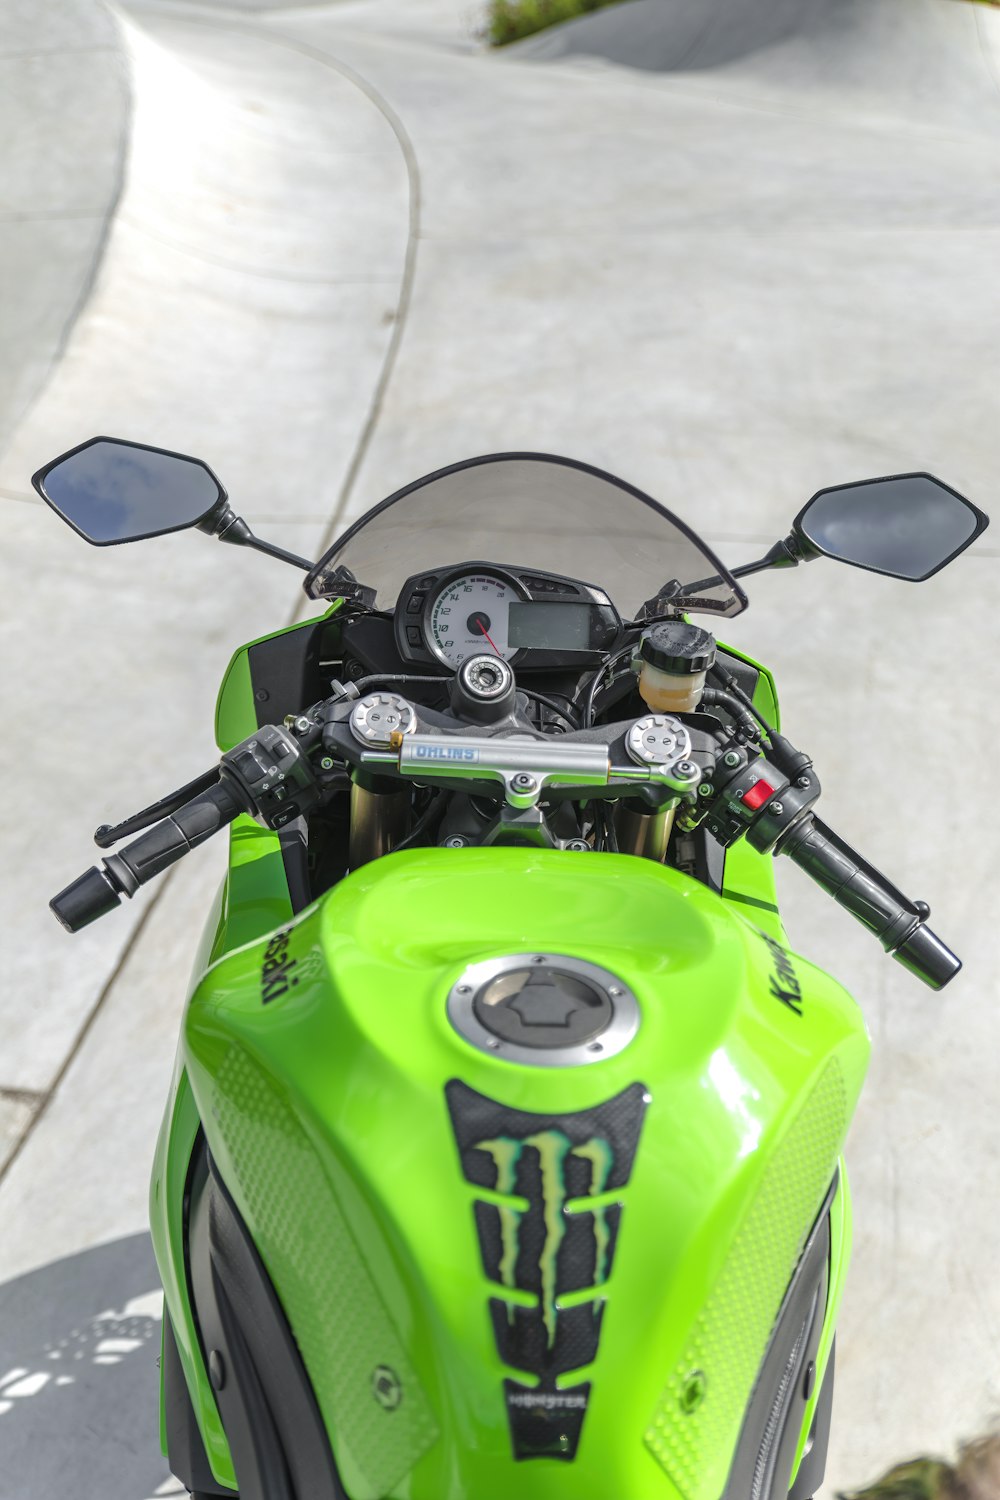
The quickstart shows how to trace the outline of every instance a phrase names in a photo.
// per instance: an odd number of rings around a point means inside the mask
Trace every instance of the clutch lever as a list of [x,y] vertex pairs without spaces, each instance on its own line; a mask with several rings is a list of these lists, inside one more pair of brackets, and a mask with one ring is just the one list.
[[220,766],[215,764],[211,769],[162,799],[152,804],[116,825],[100,825],[93,835],[95,844],[102,849],[110,848],[122,839],[144,830],[177,811],[185,804],[209,789],[220,779]]

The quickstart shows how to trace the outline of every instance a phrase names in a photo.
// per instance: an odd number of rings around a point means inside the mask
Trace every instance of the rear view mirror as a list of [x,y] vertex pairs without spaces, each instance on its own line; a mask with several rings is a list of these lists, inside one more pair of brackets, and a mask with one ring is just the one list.
[[227,494],[208,466],[194,458],[161,449],[98,436],[47,464],[31,478],[35,490],[70,526],[93,545],[104,546],[148,538],[195,526],[225,506]]
[[806,550],[900,579],[920,582],[932,576],[972,543],[988,524],[988,517],[958,493],[926,473],[912,473],[828,488],[814,495],[793,523],[793,535],[804,540]]

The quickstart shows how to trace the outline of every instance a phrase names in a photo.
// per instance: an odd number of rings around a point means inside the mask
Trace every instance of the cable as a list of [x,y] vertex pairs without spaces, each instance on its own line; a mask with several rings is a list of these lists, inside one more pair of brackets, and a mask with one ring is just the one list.
[[588,728],[592,726],[594,713],[594,704],[602,677],[606,673],[610,673],[620,661],[631,658],[634,652],[634,646],[630,645],[609,658],[595,673],[590,684],[583,714],[583,727]]
[[724,689],[737,698],[752,715],[761,726],[768,738],[775,732],[773,727],[755,707],[750,697],[742,687],[735,676],[716,662],[710,670],[709,675],[722,683]]
[[745,738],[754,743],[760,742],[761,731],[756,722],[757,714],[744,706],[736,695],[720,689],[706,688],[703,693],[699,704],[709,707],[720,706],[728,712]]
[[350,685],[357,689],[360,695],[376,684],[421,682],[419,683],[434,683],[443,688],[447,685],[447,679],[439,676],[408,674],[376,674],[359,679]]
[[446,793],[440,790],[436,796],[428,805],[419,817],[408,835],[392,848],[390,852],[394,853],[411,846],[422,836],[435,821],[435,814],[444,815]]
[[573,717],[567,709],[561,706],[552,698],[542,693],[521,687],[516,690],[528,698],[534,700],[548,708],[569,725],[571,730],[576,730],[581,727],[578,718]]

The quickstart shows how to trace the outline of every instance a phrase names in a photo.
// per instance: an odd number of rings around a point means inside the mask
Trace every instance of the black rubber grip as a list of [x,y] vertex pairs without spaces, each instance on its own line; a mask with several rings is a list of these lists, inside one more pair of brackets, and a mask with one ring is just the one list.
[[792,860],[878,938],[885,950],[936,991],[944,987],[959,971],[962,963],[923,923],[928,910],[911,901],[811,812],[802,817],[790,830],[778,849]]
[[156,826],[104,861],[111,878],[125,894],[130,895],[233,820],[243,808],[225,784],[218,783],[187,803]]
[[142,886],[229,823],[244,809],[237,797],[223,783],[217,783],[121,850],[103,861],[103,868],[92,868],[53,899],[49,906],[67,931],[76,932],[119,905],[121,893],[130,897]]

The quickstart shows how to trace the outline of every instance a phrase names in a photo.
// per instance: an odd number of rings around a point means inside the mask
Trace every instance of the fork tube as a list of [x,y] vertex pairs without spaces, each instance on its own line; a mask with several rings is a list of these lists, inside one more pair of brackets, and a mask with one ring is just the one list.
[[357,780],[352,783],[349,864],[352,870],[387,853],[404,838],[409,828],[411,793],[409,787],[400,788],[398,782],[387,778],[365,777],[366,785]]
[[669,805],[656,810],[650,809],[647,805],[623,799],[615,812],[615,830],[620,852],[647,858],[660,862],[664,860],[675,811],[675,805]]

